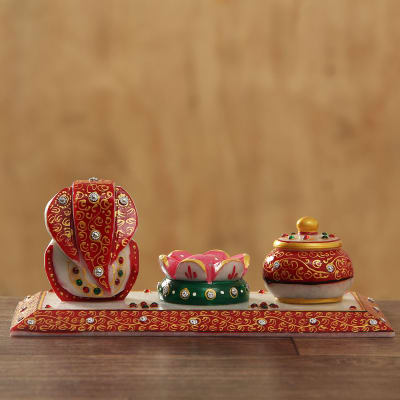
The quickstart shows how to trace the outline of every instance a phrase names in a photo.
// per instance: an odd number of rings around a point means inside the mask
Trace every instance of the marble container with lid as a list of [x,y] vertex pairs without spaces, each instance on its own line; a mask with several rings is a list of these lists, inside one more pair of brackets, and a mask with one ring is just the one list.
[[332,303],[341,301],[343,295],[351,286],[353,279],[353,270],[352,263],[348,255],[342,248],[342,242],[335,234],[324,232],[318,233],[318,221],[311,217],[302,217],[297,222],[298,232],[286,233],[281,235],[273,244],[274,249],[267,255],[264,263],[263,276],[267,289],[278,298],[280,302],[299,304]]

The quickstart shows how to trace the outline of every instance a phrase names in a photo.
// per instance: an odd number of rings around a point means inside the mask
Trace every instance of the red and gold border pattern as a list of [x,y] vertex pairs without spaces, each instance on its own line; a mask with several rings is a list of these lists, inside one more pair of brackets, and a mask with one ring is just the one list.
[[[115,192],[114,182],[103,180],[98,182],[80,181],[73,182],[73,215],[75,224],[76,236],[76,241],[80,252],[94,278],[105,290],[110,291],[108,275],[108,266],[110,262],[114,232]],[[94,275],[93,270],[98,266],[102,267],[104,271],[103,275],[99,278]],[[99,199],[94,202],[89,201],[89,195],[94,192],[98,193]],[[99,240],[94,240],[90,237],[92,232],[99,232],[100,236]]]
[[[72,207],[72,187],[67,187],[58,192],[51,201],[47,209],[46,218],[48,228],[53,238],[68,257],[75,261],[79,261],[79,256],[75,240],[73,220]],[[60,204],[59,200],[61,197],[65,199],[65,204]]]
[[[126,191],[121,186],[115,186],[115,196],[116,200],[115,205],[115,233],[113,245],[113,249],[111,255],[111,262],[114,262],[120,252],[128,243],[132,237],[136,229],[138,221],[137,218],[137,213],[134,202]],[[121,205],[119,200],[121,197],[127,199],[127,205]]]
[[37,294],[31,295],[26,296],[23,300],[19,302],[15,311],[11,324],[12,327],[15,326],[22,321],[27,319],[29,317],[39,309],[41,309],[41,306],[46,293],[47,292],[38,292]]
[[300,333],[309,334],[332,333],[352,334],[375,333],[389,333],[394,331],[380,312],[375,309],[373,304],[366,304],[370,301],[360,296],[359,299],[366,311],[292,311],[248,310],[160,310],[156,311],[144,310],[44,310],[38,309],[30,315],[18,321],[14,316],[11,334],[16,336],[20,332],[36,334],[69,334],[95,333],[99,334],[131,332],[141,333],[188,334],[278,334],[287,335]]
[[[264,266],[264,279],[277,282],[295,282],[299,283],[306,282],[311,282],[316,283],[330,281],[337,281],[353,277],[353,270],[351,261],[347,254],[341,249],[335,249],[316,251],[291,251],[279,249],[274,249],[267,257]],[[332,268],[331,272],[328,268]]]

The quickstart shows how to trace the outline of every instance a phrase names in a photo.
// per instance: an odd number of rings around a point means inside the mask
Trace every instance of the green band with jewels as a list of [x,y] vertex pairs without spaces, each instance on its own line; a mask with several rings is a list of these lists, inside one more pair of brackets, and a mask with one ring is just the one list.
[[224,305],[240,303],[248,301],[249,297],[249,289],[245,280],[229,281],[215,281],[210,284],[203,281],[195,281],[173,280],[166,277],[157,287],[161,300],[171,303],[189,305]]

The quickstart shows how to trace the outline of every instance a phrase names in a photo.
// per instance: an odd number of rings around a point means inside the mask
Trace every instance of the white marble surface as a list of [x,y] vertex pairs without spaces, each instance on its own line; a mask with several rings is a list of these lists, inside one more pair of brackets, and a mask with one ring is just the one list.
[[[249,302],[232,305],[214,306],[189,306],[166,303],[160,300],[157,291],[151,291],[149,294],[142,291],[133,291],[128,294],[124,301],[78,302],[64,302],[60,300],[54,292],[47,292],[42,304],[42,310],[48,305],[53,309],[64,310],[104,310],[123,309],[134,310],[141,309],[140,303],[144,301],[149,305],[153,302],[158,302],[158,308],[148,308],[145,310],[179,310],[186,309],[199,310],[203,309],[214,310],[249,310],[252,303],[257,303],[258,305],[262,302],[269,304],[273,303],[278,304],[279,308],[269,308],[269,310],[292,311],[361,311],[363,309],[355,297],[352,292],[345,294],[342,301],[338,303],[324,304],[302,305],[287,304],[281,303],[269,292],[262,294],[255,292],[251,292]],[[136,303],[138,307],[134,308],[129,307],[129,303]],[[349,306],[356,306],[357,310],[349,310]]]

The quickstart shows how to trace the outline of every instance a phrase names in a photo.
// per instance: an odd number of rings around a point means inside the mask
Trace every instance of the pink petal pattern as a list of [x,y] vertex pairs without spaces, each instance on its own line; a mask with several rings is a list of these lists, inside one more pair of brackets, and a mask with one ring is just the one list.
[[232,280],[240,280],[245,274],[249,266],[250,258],[248,254],[243,253],[230,257],[229,254],[221,250],[211,250],[204,253],[191,255],[191,253],[181,250],[176,250],[166,255],[159,255],[160,267],[168,278],[177,280],[200,281],[206,281],[211,284],[213,281]]

